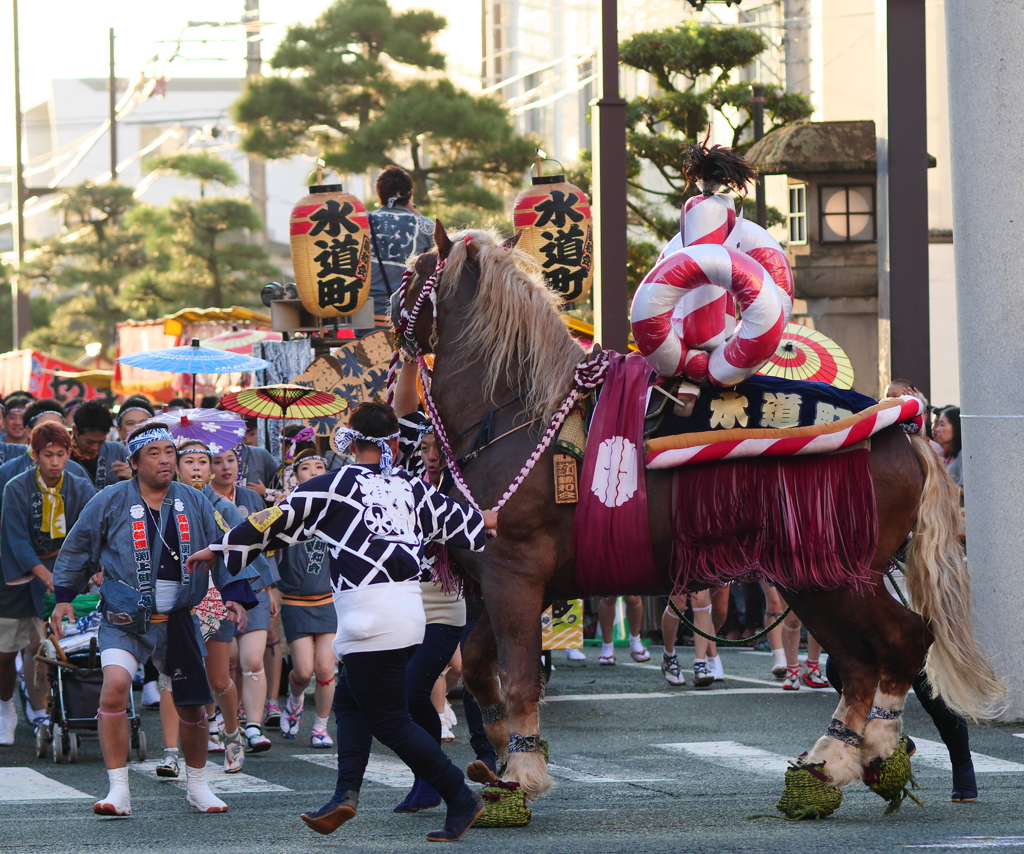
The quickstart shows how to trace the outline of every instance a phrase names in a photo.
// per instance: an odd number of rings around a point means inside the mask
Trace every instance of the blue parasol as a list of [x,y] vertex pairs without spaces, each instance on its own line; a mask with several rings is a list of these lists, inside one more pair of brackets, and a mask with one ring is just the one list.
[[117,361],[138,368],[165,372],[191,374],[193,378],[193,405],[195,396],[195,375],[200,373],[209,374],[256,371],[269,367],[270,363],[264,360],[227,351],[201,347],[198,339],[193,338],[190,345],[129,354],[121,357]]

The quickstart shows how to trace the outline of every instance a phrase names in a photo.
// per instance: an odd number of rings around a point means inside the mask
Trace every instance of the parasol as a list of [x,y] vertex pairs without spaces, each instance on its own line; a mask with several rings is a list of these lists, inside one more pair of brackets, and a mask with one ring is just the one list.
[[775,353],[758,373],[764,375],[796,380],[823,382],[844,389],[852,388],[854,372],[850,359],[838,344],[820,332],[802,324],[789,322],[783,332],[782,339]]
[[197,440],[206,444],[214,454],[226,449],[242,444],[246,433],[245,421],[237,413],[214,409],[183,409],[159,414],[158,419],[167,425],[179,446],[188,440]]
[[251,354],[252,346],[263,341],[282,341],[282,333],[267,330],[253,329],[240,329],[236,328],[218,334],[205,340],[204,346],[220,350],[235,351],[240,351],[246,354]]
[[282,384],[252,388],[226,394],[221,398],[221,405],[227,409],[247,417],[256,417],[276,419],[310,419],[336,415],[348,409],[348,401],[336,394],[296,385]]
[[191,374],[193,378],[192,396],[194,405],[195,395],[195,375],[200,373],[209,374],[216,374],[262,370],[269,367],[270,363],[264,360],[216,349],[201,347],[198,339],[193,338],[190,345],[181,346],[129,354],[119,357],[118,361],[136,368],[165,372]]

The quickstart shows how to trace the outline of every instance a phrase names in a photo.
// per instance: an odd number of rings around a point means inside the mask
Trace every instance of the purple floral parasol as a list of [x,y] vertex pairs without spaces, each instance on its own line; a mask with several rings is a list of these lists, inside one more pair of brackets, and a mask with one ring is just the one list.
[[237,413],[215,409],[182,409],[159,414],[153,419],[166,423],[179,446],[189,440],[197,440],[206,444],[214,454],[243,443],[246,431],[245,421]]

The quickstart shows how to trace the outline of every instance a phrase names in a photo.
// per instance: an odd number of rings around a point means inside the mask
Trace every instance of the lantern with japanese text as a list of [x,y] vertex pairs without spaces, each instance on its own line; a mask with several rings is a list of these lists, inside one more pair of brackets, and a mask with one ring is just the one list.
[[370,228],[366,209],[354,195],[344,192],[341,184],[311,186],[308,194],[295,205],[290,215],[290,243],[298,295],[305,309],[315,316],[323,318],[355,314],[363,305],[369,292],[371,267]]
[[589,200],[579,188],[566,181],[564,175],[533,176],[531,187],[522,191],[515,201],[513,220],[515,231],[523,231],[517,247],[534,258],[540,266],[548,286],[559,294],[564,303],[572,303],[586,296],[592,286],[594,261],[592,221]]

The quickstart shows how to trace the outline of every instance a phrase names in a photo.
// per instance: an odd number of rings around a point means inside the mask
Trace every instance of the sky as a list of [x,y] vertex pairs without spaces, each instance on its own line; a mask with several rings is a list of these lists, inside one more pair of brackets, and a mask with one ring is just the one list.
[[[102,77],[108,76],[108,28],[115,28],[116,75],[135,78],[155,55],[165,60],[174,53],[179,36],[190,42],[180,46],[181,58],[148,66],[168,77],[214,77],[243,76],[245,71],[245,46],[241,28],[186,28],[188,21],[237,22],[245,10],[244,0],[176,0],[170,3],[140,2],[136,0],[52,0],[46,4],[33,0],[19,0],[20,59],[22,108],[27,109],[49,97],[51,79]],[[479,20],[478,5],[464,0],[390,0],[393,9],[431,8],[449,19],[449,30],[441,35],[438,47],[450,56],[449,64],[456,69],[479,67]],[[11,0],[2,0],[0,10],[0,164],[9,165],[13,159],[13,81]],[[269,24],[264,29],[263,58],[268,60],[289,24],[313,22],[330,0],[261,0],[261,18]],[[457,55],[469,45],[476,46],[468,55]]]

